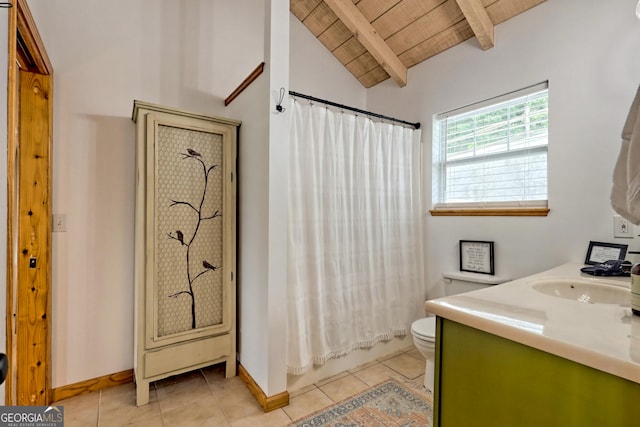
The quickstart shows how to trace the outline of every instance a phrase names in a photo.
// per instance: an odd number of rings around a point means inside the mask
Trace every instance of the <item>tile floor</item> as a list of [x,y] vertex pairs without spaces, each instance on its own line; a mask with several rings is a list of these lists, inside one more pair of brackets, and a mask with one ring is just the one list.
[[263,411],[242,381],[237,377],[224,379],[224,365],[217,365],[152,383],[150,389],[150,404],[140,407],[135,407],[135,385],[131,383],[63,400],[55,403],[64,407],[65,427],[84,426],[118,427],[123,426],[216,426],[225,427],[286,426],[292,421],[322,409],[392,377],[422,383],[424,374],[425,362],[423,356],[413,347],[329,378],[318,383],[290,393],[290,405],[268,413]]

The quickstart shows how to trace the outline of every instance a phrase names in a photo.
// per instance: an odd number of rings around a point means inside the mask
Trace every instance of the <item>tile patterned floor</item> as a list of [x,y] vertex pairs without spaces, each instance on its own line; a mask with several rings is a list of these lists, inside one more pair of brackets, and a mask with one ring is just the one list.
[[242,381],[237,377],[224,379],[224,365],[217,365],[153,383],[150,388],[150,404],[140,407],[135,407],[135,385],[131,383],[60,401],[54,404],[64,406],[65,427],[84,426],[110,427],[115,426],[138,426],[153,427],[196,426],[236,427],[253,426],[278,427],[287,425],[292,421],[317,411],[358,393],[391,377],[404,381],[411,380],[422,383],[424,375],[425,359],[415,348],[412,347],[290,393],[290,404],[286,407],[267,413],[263,411]]

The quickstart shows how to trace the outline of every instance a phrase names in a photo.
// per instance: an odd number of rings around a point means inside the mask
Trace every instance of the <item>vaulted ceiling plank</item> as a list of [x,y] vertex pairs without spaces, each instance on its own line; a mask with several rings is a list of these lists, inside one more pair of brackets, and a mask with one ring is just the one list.
[[380,65],[373,70],[359,77],[358,79],[362,85],[368,88],[372,87],[381,82],[388,79],[389,76]]
[[402,0],[361,0],[357,5],[361,12],[369,22],[373,22],[381,16],[386,13]]
[[487,12],[480,0],[456,0],[457,3],[470,26],[483,50],[491,49],[494,45],[494,25],[487,13]]
[[302,23],[306,19],[309,14],[315,9],[322,0],[296,0],[290,2],[290,10]]
[[354,37],[352,37],[344,43],[333,51],[334,56],[343,64],[347,64],[355,59],[367,51],[365,47]]
[[464,20],[464,16],[454,0],[449,0],[438,6],[412,23],[385,40],[391,48],[400,55],[404,52],[452,26],[456,23]]
[[402,87],[406,85],[407,81],[407,69],[389,46],[382,38],[371,24],[356,7],[351,0],[325,0],[325,2],[345,25],[349,28],[354,35],[371,54],[391,77]]
[[318,38],[328,50],[332,52],[343,44],[354,36],[351,32],[340,20],[336,20],[328,29],[321,34]]
[[366,52],[364,53],[347,64],[346,63],[346,68],[357,78],[365,74],[370,71],[379,66],[378,62],[375,59],[370,53]]
[[485,8],[488,14],[491,19],[496,25],[503,22],[540,4],[547,0],[499,0]]
[[438,54],[458,44],[474,37],[474,34],[467,22],[463,20],[450,27],[436,34],[432,37],[426,40],[400,55],[401,59],[410,67]]
[[326,31],[332,24],[338,20],[338,18],[331,8],[330,9],[324,1],[319,3],[317,7],[307,16],[303,22],[306,27],[317,37]]
[[[482,3],[486,10],[489,6],[490,6],[497,2],[501,1],[499,0],[482,0]],[[530,0],[526,0],[528,1]]]
[[371,23],[385,40],[426,15],[436,8],[440,6],[448,0],[403,0]]

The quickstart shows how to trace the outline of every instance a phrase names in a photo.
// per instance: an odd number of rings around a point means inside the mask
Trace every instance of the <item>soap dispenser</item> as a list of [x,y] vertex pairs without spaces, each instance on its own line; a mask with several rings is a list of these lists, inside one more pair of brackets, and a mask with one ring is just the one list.
[[632,267],[631,272],[631,306],[633,314],[640,316],[640,263],[637,263]]

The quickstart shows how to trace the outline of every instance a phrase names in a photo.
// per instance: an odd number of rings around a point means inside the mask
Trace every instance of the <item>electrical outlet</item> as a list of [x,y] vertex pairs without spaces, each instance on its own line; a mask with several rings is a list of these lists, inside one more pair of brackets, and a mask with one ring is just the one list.
[[633,238],[634,233],[633,226],[630,221],[620,216],[614,216],[614,237],[623,238]]
[[53,214],[53,232],[65,232],[67,231],[66,220],[66,215],[64,214]]

